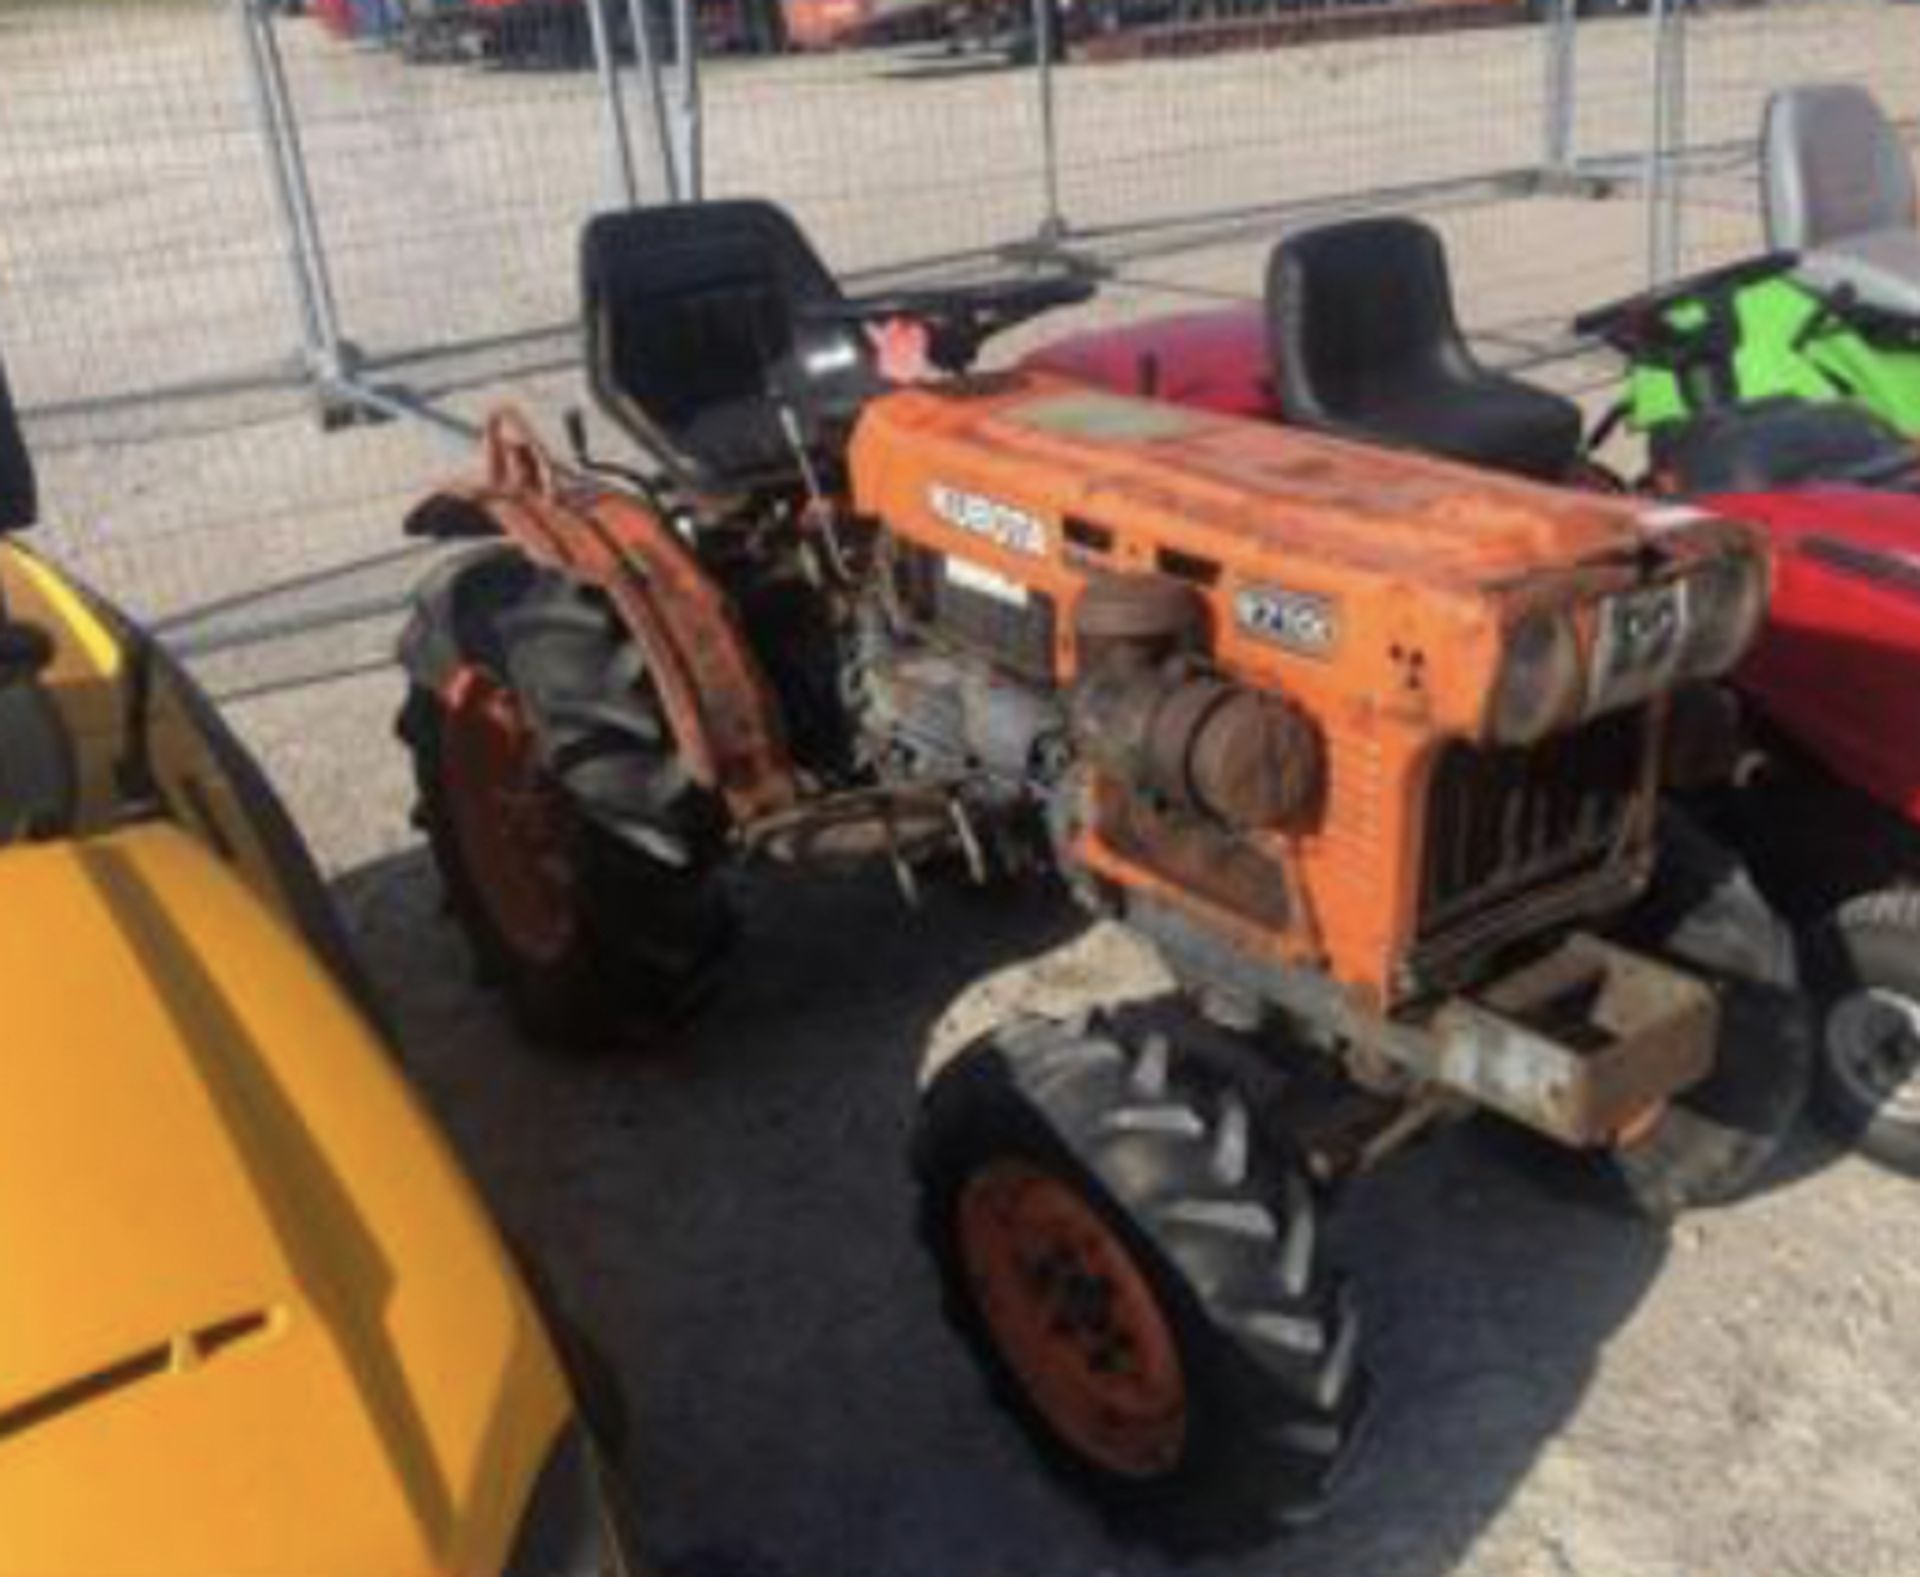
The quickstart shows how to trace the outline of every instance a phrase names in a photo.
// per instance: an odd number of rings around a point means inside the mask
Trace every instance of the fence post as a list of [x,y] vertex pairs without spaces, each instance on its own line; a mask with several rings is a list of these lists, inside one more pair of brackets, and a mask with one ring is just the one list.
[[323,411],[333,416],[324,391],[347,376],[350,355],[340,330],[338,309],[277,39],[262,0],[236,0],[236,12],[247,62],[247,73],[270,179],[286,239],[290,272],[300,319],[307,370],[323,388]]
[[606,12],[609,0],[587,0],[586,6],[592,52],[599,83],[607,165],[607,188],[611,204],[630,209],[639,203],[630,132],[618,80],[618,66]]
[[667,202],[680,200],[684,197],[669,121],[665,94],[647,0],[627,0],[630,27],[633,33],[637,79],[647,122],[651,129],[656,162]]
[[1054,71],[1057,53],[1056,0],[1031,0],[1042,149],[1043,213],[1038,236],[1043,245],[1055,244],[1065,236],[1067,227],[1061,207]]
[[676,91],[678,116],[675,127],[678,145],[678,195],[681,201],[699,201],[703,194],[702,137],[700,90],[698,22],[694,0],[673,0],[677,56]]
[[1569,176],[1574,173],[1577,102],[1577,53],[1578,19],[1577,0],[1546,0],[1546,8],[1542,14],[1544,38],[1544,84],[1543,169],[1553,176]]
[[1686,27],[1684,6],[1673,0],[1650,0],[1653,59],[1652,121],[1647,171],[1649,278],[1655,284],[1671,281],[1679,272],[1681,248],[1681,152],[1685,138]]

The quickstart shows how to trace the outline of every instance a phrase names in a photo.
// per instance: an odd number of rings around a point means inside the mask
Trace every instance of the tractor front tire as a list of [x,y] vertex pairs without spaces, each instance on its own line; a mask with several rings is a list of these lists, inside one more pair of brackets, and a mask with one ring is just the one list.
[[1819,1014],[1820,1052],[1816,1110],[1827,1128],[1882,1164],[1909,1175],[1920,1176],[1920,889],[1886,889],[1857,896],[1839,907],[1815,933],[1808,946],[1809,979]]
[[1325,1266],[1315,1190],[1285,1145],[1253,1122],[1235,1089],[1157,1036],[1130,1047],[1108,1027],[1025,1019],[976,1041],[939,1070],[925,1091],[914,1147],[922,1237],[940,1273],[948,1317],[979,1359],[995,1398],[1022,1424],[1047,1464],[1098,1506],[1114,1529],[1184,1555],[1256,1543],[1319,1512],[1354,1439],[1368,1385],[1357,1359],[1359,1323],[1346,1285]]
[[1689,1209],[1734,1202],[1752,1189],[1805,1108],[1813,1067],[1812,1033],[1799,995],[1792,933],[1764,900],[1740,861],[1690,822],[1671,813],[1663,819],[1661,861],[1651,890],[1628,920],[1622,939],[1704,977],[1717,989],[1720,1017],[1715,1066],[1701,1082],[1683,1091],[1604,1154],[1606,1171],[1634,1212],[1663,1220]]
[[692,998],[731,934],[727,909],[713,879],[722,821],[706,795],[687,780],[637,654],[608,609],[591,592],[504,547],[470,555],[418,599],[400,650],[414,680],[397,728],[414,755],[420,819],[449,900],[473,947],[481,980],[500,989],[520,1027],[534,1039],[555,1044],[600,1044],[632,1023],[668,1019]]

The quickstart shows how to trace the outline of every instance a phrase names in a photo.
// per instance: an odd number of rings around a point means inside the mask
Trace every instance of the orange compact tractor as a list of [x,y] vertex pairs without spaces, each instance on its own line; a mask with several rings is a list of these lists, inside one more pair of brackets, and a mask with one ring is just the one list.
[[1320,1505],[1366,1396],[1351,1294],[1323,1261],[1316,1215],[1328,1190],[1442,1119],[1485,1108],[1591,1156],[1598,1175],[1653,1213],[1731,1197],[1752,1181],[1801,1103],[1808,1071],[1783,933],[1735,864],[1661,810],[1664,785],[1717,769],[1727,716],[1712,682],[1743,654],[1765,613],[1770,570],[1753,532],[1695,512],[1585,495],[1032,376],[969,371],[992,333],[1090,294],[1085,281],[1050,274],[850,300],[782,212],[737,201],[601,217],[584,236],[586,351],[596,401],[638,450],[631,462],[550,456],[515,416],[490,424],[484,478],[427,499],[409,530],[478,544],[425,580],[402,649],[413,687],[404,716],[434,853],[487,972],[533,1032],[577,1037],[671,1007],[715,967],[729,934],[715,870],[728,856],[1058,873],[1084,904],[1149,938],[1185,991],[1155,1023],[1016,1021],[930,1075],[914,1150],[926,1235],[957,1324],[1047,1458],[1127,1525],[1180,1545],[1252,1536]]

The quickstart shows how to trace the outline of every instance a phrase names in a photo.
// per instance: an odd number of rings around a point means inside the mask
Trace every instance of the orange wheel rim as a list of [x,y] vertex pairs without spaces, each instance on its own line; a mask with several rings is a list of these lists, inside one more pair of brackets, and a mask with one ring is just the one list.
[[570,947],[578,927],[575,883],[568,851],[566,802],[543,770],[530,720],[515,693],[473,670],[466,670],[449,693],[442,757],[442,778],[453,827],[472,886],[495,927],[514,950],[535,962],[551,963]]
[[1027,1163],[1001,1159],[969,1180],[957,1206],[960,1246],[973,1294],[998,1349],[1049,1426],[1081,1456],[1116,1474],[1145,1480],[1171,1471],[1180,1459],[1186,1436],[1187,1393],[1179,1352],[1168,1320],[1138,1260],[1088,1200],[1057,1178]]

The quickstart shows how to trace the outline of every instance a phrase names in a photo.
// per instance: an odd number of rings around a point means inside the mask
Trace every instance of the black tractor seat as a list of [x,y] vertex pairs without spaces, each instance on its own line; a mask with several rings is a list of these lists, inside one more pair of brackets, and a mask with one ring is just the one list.
[[1550,481],[1565,476],[1580,454],[1584,424],[1575,403],[1480,366],[1458,328],[1443,241],[1429,226],[1407,217],[1367,218],[1299,233],[1280,242],[1271,256],[1267,279],[1269,335],[1284,421],[1352,439],[1410,449]]
[[597,404],[682,486],[699,495],[726,495],[794,482],[801,470],[791,427],[810,448],[835,419],[845,419],[881,386],[858,326],[809,319],[808,308],[831,308],[843,300],[839,287],[792,219],[770,202],[739,200],[608,213],[591,220],[581,240],[587,371]]

